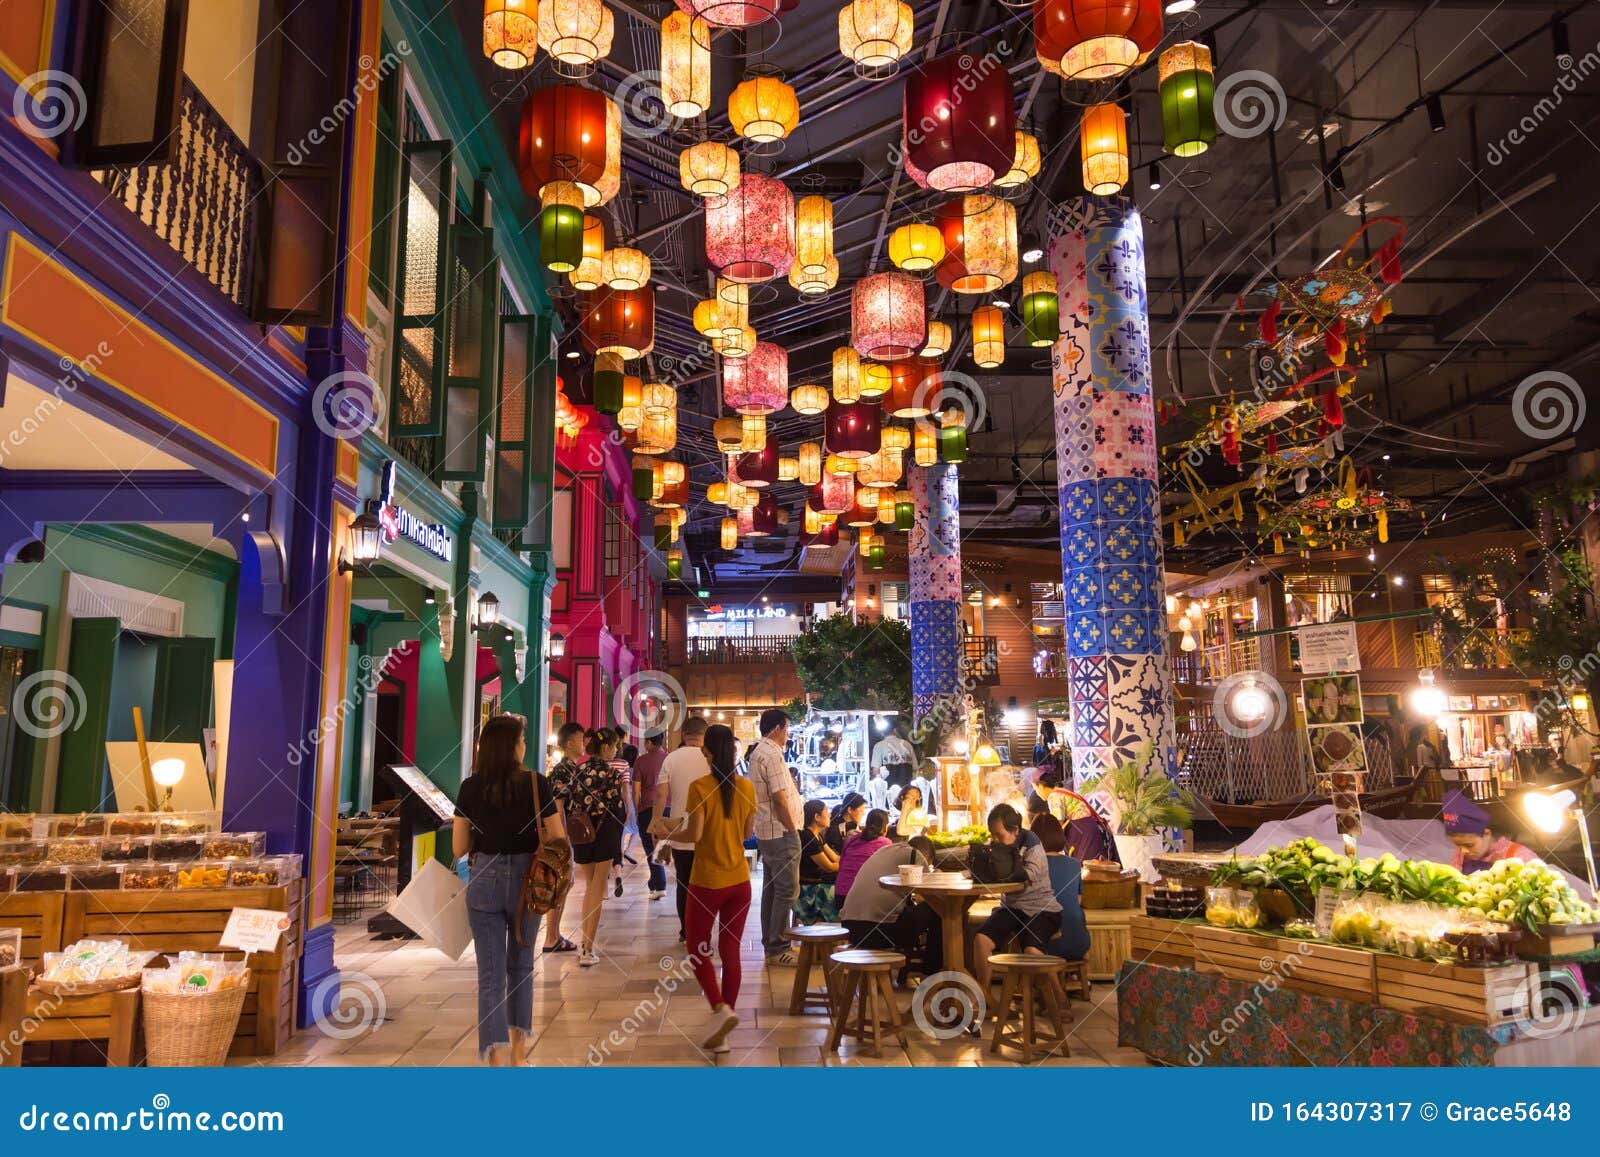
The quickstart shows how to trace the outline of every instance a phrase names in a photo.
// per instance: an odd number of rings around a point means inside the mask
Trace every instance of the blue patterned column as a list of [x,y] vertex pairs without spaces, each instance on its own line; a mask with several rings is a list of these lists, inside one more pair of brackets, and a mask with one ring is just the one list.
[[1132,756],[1148,743],[1171,777],[1176,775],[1173,711],[1167,641],[1159,493],[1142,226],[1137,208],[1127,198],[1083,198],[1064,202],[1051,215],[1048,261],[1058,281],[1062,336],[1052,350],[1071,723],[1069,739],[1077,782]]
[[958,473],[954,464],[912,468],[910,482],[915,505],[915,522],[909,536],[908,555],[911,611],[912,685],[914,714],[919,727],[931,714],[941,729],[960,717],[962,659],[961,610],[961,568]]

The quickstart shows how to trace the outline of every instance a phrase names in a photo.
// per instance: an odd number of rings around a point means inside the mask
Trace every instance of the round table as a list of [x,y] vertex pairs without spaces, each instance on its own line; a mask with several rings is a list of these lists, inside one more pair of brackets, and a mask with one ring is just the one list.
[[881,887],[897,894],[919,898],[930,906],[941,919],[944,963],[945,970],[970,972],[966,963],[965,940],[965,914],[975,902],[1023,890],[1024,885],[1020,883],[988,884],[969,881],[959,884],[918,883],[914,884],[903,883],[897,875],[879,877]]

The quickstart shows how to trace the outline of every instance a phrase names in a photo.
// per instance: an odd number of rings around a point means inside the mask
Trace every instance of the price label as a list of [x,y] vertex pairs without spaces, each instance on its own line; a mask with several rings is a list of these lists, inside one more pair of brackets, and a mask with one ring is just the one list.
[[221,947],[239,949],[248,953],[269,952],[276,948],[282,936],[290,927],[290,917],[284,912],[243,908],[234,908],[219,941]]

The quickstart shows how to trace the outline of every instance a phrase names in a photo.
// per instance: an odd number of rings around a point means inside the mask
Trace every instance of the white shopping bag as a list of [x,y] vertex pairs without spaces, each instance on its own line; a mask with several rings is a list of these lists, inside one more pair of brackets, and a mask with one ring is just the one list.
[[428,859],[414,875],[408,886],[386,909],[389,914],[415,932],[426,942],[453,960],[458,960],[472,940],[466,898],[466,884],[436,859]]

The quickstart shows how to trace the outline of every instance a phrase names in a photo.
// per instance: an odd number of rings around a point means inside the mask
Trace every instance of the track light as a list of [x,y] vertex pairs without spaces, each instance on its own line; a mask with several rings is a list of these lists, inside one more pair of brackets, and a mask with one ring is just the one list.
[[1437,133],[1445,129],[1446,123],[1440,94],[1434,93],[1428,95],[1425,102],[1431,131]]
[[1167,0],[1164,10],[1166,16],[1180,15],[1194,10],[1197,4],[1197,0]]
[[1159,161],[1153,161],[1149,163],[1148,172],[1148,188],[1153,191],[1159,190],[1162,186],[1162,176]]
[[1572,67],[1573,61],[1568,27],[1564,19],[1558,19],[1551,25],[1552,44],[1557,66],[1563,69],[1568,69]]

